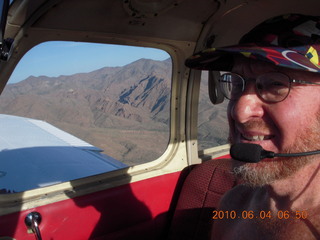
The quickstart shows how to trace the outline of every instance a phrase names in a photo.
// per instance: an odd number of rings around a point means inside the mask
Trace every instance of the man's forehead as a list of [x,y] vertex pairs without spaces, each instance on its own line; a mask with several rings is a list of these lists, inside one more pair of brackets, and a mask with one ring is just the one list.
[[273,64],[269,63],[265,61],[257,60],[240,56],[235,56],[234,58],[234,62],[232,70],[232,72],[245,74],[254,73],[261,73],[273,71],[278,71],[279,67],[278,67]]

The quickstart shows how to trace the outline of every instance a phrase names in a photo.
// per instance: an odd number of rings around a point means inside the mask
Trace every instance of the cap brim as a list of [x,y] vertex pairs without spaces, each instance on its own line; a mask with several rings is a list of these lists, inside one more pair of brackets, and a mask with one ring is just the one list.
[[272,46],[267,46],[247,45],[243,46],[238,45],[234,46],[218,48],[210,48],[195,54],[187,59],[185,63],[187,67],[195,69],[203,70],[226,71],[231,71],[233,66],[234,58],[235,55],[241,55],[249,58],[268,62],[276,65],[282,67],[313,72],[320,72],[320,68],[311,62],[309,58],[293,50]]

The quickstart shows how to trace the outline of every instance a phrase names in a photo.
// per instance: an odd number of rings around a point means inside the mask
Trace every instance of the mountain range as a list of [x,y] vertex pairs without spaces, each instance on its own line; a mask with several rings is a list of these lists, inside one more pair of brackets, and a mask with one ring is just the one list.
[[[169,140],[171,75],[171,60],[157,61],[146,59],[141,59],[122,67],[106,67],[87,73],[82,73],[66,76],[53,77],[41,76],[37,77],[31,76],[21,82],[7,85],[0,98],[0,113],[27,117],[44,120],[104,150],[105,154],[109,155],[130,165],[149,161],[161,155],[165,149]],[[203,87],[200,94],[199,133],[203,147],[220,144],[225,142],[227,127],[214,125],[215,119],[221,119],[225,124],[225,106],[213,106],[207,99],[206,87]],[[208,84],[205,77],[202,84]]]

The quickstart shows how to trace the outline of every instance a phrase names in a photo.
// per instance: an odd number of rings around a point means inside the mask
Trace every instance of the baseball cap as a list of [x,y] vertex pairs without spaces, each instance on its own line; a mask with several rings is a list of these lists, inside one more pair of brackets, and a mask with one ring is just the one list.
[[249,58],[269,62],[281,67],[289,68],[313,72],[320,72],[320,64],[319,60],[320,54],[320,16],[311,16],[299,14],[288,14],[286,15],[278,16],[268,20],[258,25],[242,37],[238,45],[215,48],[209,48],[195,54],[187,59],[185,63],[187,67],[203,70],[231,71],[233,64],[233,55],[242,55]]

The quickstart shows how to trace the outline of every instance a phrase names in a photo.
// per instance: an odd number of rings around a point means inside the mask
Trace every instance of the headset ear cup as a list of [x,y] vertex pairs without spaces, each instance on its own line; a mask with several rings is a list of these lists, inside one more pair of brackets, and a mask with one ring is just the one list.
[[210,101],[214,104],[219,104],[223,102],[224,100],[224,96],[221,90],[220,85],[218,80],[220,76],[220,72],[218,71],[209,71],[208,76],[208,89]]

